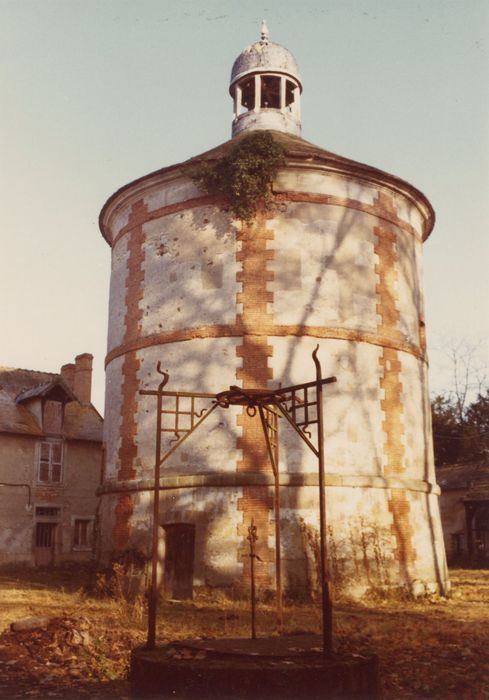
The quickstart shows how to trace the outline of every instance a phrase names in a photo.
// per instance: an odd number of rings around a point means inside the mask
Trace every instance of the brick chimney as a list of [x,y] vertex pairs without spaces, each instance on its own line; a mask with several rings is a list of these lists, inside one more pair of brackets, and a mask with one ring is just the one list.
[[75,363],[69,363],[62,366],[60,372],[61,378],[68,386],[74,392]]
[[93,355],[85,353],[80,355],[76,356],[75,360],[74,375],[74,392],[81,404],[89,404],[91,400],[92,365]]

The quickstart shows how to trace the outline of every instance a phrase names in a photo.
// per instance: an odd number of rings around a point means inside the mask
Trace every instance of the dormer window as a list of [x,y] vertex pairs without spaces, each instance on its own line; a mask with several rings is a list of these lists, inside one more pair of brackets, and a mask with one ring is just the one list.
[[63,444],[61,440],[47,440],[41,442],[39,446],[38,479],[39,483],[45,483],[54,484],[61,483],[62,479],[63,453]]
[[45,433],[60,435],[62,431],[63,415],[63,404],[61,401],[53,400],[47,400],[44,402],[43,417],[43,429]]

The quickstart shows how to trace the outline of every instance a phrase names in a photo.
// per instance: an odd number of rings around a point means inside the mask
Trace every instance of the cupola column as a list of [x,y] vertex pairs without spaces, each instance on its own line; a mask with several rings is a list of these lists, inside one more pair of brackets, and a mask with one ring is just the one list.
[[292,107],[291,109],[292,113],[296,116],[299,121],[300,119],[300,93],[301,93],[300,89],[297,85],[293,91],[294,96],[294,100],[291,106]]
[[234,98],[234,119],[236,119],[240,113],[241,106],[242,100],[242,90],[240,86],[236,85],[235,89]]
[[280,89],[280,108],[282,112],[286,112],[286,80],[285,76],[281,76]]
[[261,102],[261,80],[260,75],[256,74],[254,77],[255,92],[254,111],[259,113]]

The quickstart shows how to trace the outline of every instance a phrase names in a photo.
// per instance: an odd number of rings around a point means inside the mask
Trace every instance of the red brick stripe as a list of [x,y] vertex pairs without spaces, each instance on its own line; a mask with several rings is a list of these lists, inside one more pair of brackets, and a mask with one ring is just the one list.
[[[396,209],[385,206],[385,202],[390,198],[386,195],[381,194],[376,202],[372,205],[348,198],[344,198],[332,195],[313,194],[300,192],[285,192],[272,195],[275,203],[292,202],[331,205],[363,212],[392,224],[416,237],[420,238],[419,232],[407,222],[399,218]],[[227,205],[221,197],[207,195],[174,203],[154,210],[138,217],[131,217],[129,222],[119,232],[110,244],[113,248],[121,238],[130,233],[133,227],[141,225],[146,222],[186,210],[201,207],[213,205],[224,209]]]
[[[268,325],[264,324],[252,332],[255,336],[282,337],[295,336],[300,337],[305,336],[324,339],[335,339],[359,342],[390,348],[413,355],[419,359],[426,361],[424,349],[399,339],[395,339],[379,334],[335,327],[306,326],[298,325]],[[242,337],[247,331],[241,322],[236,324],[203,326],[194,328],[173,330],[134,339],[115,348],[108,353],[105,360],[106,367],[115,359],[127,353],[149,347],[206,338]]]
[[[402,440],[404,432],[404,408],[402,400],[401,363],[398,350],[394,347],[384,347],[379,362],[382,369],[380,380],[380,385],[384,398],[380,401],[385,420],[382,425],[385,437],[384,446],[384,473],[385,477],[405,474],[405,450]],[[378,333],[396,343],[400,341],[401,335],[399,324],[400,318],[397,287],[398,269],[397,237],[395,229],[383,225],[373,229],[377,239],[374,249],[379,261],[375,269],[378,276],[378,283],[376,287],[377,301],[377,313],[380,318]],[[413,532],[410,520],[410,510],[405,491],[400,489],[391,489],[388,506],[393,518],[391,529],[396,541],[395,555],[406,583],[410,583],[409,569],[416,557],[412,538]],[[378,202],[386,211],[394,211],[394,203],[385,195],[379,195]]]
[[[241,242],[241,250],[235,255],[242,268],[237,274],[237,281],[242,283],[242,291],[237,293],[237,303],[242,304],[242,314],[237,317],[237,326],[241,328],[243,343],[236,348],[236,356],[242,359],[242,366],[236,370],[236,378],[244,388],[266,388],[268,380],[273,378],[273,371],[268,366],[268,359],[273,353],[273,348],[268,344],[266,335],[256,332],[272,325],[273,317],[268,311],[268,303],[273,302],[273,293],[267,290],[267,281],[273,279],[273,273],[266,267],[273,256],[273,250],[267,250],[267,241],[274,238],[274,233],[266,228],[266,214],[257,214],[254,224],[242,228],[237,234],[237,240]],[[257,530],[256,552],[261,559],[255,561],[256,580],[259,585],[270,586],[269,566],[274,556],[268,545],[268,537],[270,533],[270,514],[273,504],[268,487],[254,487],[244,486],[242,498],[238,499],[238,510],[243,512],[243,520],[237,531],[244,538],[238,553],[238,559],[243,561],[243,584],[248,582],[250,574],[249,544],[246,539],[252,518]],[[269,472],[271,468],[259,416],[251,417],[245,411],[236,419],[243,432],[237,439],[237,448],[242,451],[242,458],[237,463],[237,472]]]
[[[140,334],[143,314],[140,304],[143,298],[144,273],[143,268],[144,255],[143,250],[143,233],[142,224],[134,225],[135,221],[142,222],[147,210],[143,202],[134,203],[130,218],[131,233],[128,243],[128,252],[125,303],[125,329],[124,342]],[[125,354],[122,366],[121,442],[118,454],[120,464],[117,477],[122,480],[135,478],[136,474],[134,464],[137,453],[136,435],[137,431],[136,414],[137,410],[138,372],[140,363],[134,350]],[[123,549],[127,544],[130,532],[130,520],[133,510],[132,500],[130,496],[120,494],[115,511],[115,523],[113,533],[115,549]]]

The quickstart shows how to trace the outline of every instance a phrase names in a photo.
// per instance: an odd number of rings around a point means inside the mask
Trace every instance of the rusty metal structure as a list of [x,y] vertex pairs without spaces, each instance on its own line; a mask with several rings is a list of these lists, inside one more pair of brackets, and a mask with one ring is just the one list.
[[254,523],[254,519],[252,518],[250,526],[248,528],[248,535],[247,539],[249,543],[249,552],[251,576],[251,638],[256,640],[256,601],[255,578],[255,559],[261,560],[255,551],[255,543],[258,538],[256,525]]
[[[158,547],[159,503],[161,466],[203,423],[218,408],[226,409],[232,406],[243,406],[250,417],[259,415],[274,477],[275,542],[276,546],[275,568],[277,615],[277,628],[280,634],[283,627],[283,602],[280,547],[280,508],[278,418],[282,416],[318,459],[320,527],[320,565],[322,604],[323,654],[331,654],[333,646],[332,623],[332,609],[327,562],[325,485],[324,476],[323,400],[323,386],[337,381],[335,376],[322,379],[321,365],[317,355],[319,346],[311,353],[317,374],[314,381],[276,389],[250,389],[232,386],[227,390],[217,393],[169,391],[165,389],[170,375],[161,369],[161,361],[157,365],[157,372],[164,377],[156,390],[141,390],[139,394],[156,397],[156,426],[153,512],[151,585],[149,598],[147,648],[154,649],[156,642],[156,624],[158,589],[157,571],[158,565]],[[253,523],[249,529],[250,561],[253,571],[254,557],[254,543],[257,537],[256,528]],[[256,638],[254,619],[254,580],[252,574],[252,639]],[[165,433],[174,435],[169,448],[164,452],[162,438]]]

